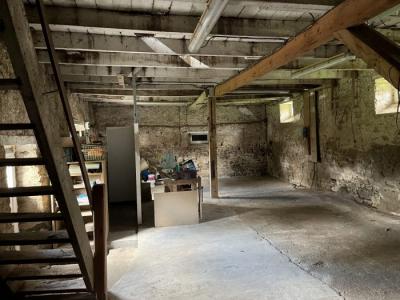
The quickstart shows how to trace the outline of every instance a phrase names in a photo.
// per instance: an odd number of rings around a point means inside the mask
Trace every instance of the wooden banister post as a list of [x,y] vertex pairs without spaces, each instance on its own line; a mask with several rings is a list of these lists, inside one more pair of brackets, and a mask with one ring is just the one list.
[[94,225],[94,239],[95,243],[94,264],[94,286],[97,300],[107,300],[107,250],[108,228],[108,205],[106,199],[105,187],[104,184],[99,184],[94,186],[92,191],[93,195],[93,203]]

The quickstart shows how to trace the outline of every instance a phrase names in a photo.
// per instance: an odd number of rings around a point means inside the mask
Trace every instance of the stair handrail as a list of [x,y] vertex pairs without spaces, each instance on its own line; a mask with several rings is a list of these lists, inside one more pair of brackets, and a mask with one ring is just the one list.
[[81,147],[79,139],[77,135],[69,102],[64,82],[60,71],[59,64],[59,60],[55,50],[54,44],[50,28],[46,18],[45,9],[42,0],[37,0],[36,5],[45,41],[50,59],[54,77],[56,82],[60,97],[63,109],[71,136],[72,138],[74,151],[77,157],[90,206],[93,206],[92,196],[92,192],[89,178],[87,170],[85,165],[84,158]]

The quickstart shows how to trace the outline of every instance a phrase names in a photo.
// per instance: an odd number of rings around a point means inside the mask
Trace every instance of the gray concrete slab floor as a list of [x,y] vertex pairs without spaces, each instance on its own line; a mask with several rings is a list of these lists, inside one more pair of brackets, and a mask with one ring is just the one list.
[[321,299],[400,299],[400,219],[357,204],[346,197],[336,193],[296,190],[289,185],[270,178],[236,178],[221,180],[220,199],[204,199],[204,221],[198,225],[143,229],[139,233],[138,246],[126,261],[120,256],[115,262],[110,261],[113,270],[118,269],[118,264],[123,264],[124,272],[110,290],[110,298],[116,300],[153,299]]

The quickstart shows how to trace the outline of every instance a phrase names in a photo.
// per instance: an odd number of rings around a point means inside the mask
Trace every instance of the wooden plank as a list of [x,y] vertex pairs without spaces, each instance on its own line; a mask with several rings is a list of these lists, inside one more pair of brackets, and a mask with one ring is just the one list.
[[248,68],[215,87],[215,96],[220,96],[233,91],[266,74],[292,61],[298,57],[333,39],[334,33],[352,26],[364,23],[369,19],[388,9],[389,9],[400,3],[400,0],[345,0],[340,4],[316,21],[314,24],[291,40],[273,54],[263,58]]
[[[93,255],[78,204],[72,186],[72,182],[64,161],[64,155],[59,133],[57,119],[49,113],[43,83],[46,79],[39,66],[23,4],[21,1],[3,0],[0,3],[0,16],[4,25],[0,35],[7,47],[13,67],[15,73],[21,81],[21,87],[20,91],[24,101],[29,118],[35,125],[35,136],[42,155],[45,161],[50,180],[56,192],[56,196],[59,207],[65,218],[65,224],[72,242],[73,248],[76,255],[69,257],[63,261],[78,261],[88,289],[93,290]],[[45,256],[41,259],[45,262],[52,259]],[[63,262],[58,256],[53,261]]]
[[22,130],[30,130],[34,129],[34,125],[30,123],[2,123],[4,124],[0,124],[0,131],[5,131]]
[[318,104],[319,100],[319,93],[320,92],[316,91],[310,94],[310,151],[311,149],[310,157],[311,161],[316,162],[320,162],[321,160],[320,144],[319,139],[320,141],[319,124],[319,108]]
[[[48,280],[31,280],[23,282],[9,282],[10,287],[15,291],[17,295],[22,296],[30,295],[53,294],[59,294],[78,293],[87,292],[86,288],[82,279],[78,278],[76,279],[64,279],[56,280],[58,279]],[[60,298],[63,299],[63,295],[59,295]]]
[[9,272],[4,275],[7,281],[35,280],[43,279],[68,278],[78,278],[82,277],[80,270],[78,265],[54,265],[50,266],[30,265],[19,265],[12,268]]
[[42,26],[43,34],[47,47],[48,52],[53,69],[53,73],[59,93],[62,105],[66,119],[72,139],[75,153],[77,157],[82,174],[82,177],[90,204],[92,204],[92,200],[91,187],[89,179],[86,168],[84,164],[84,158],[81,147],[79,139],[77,134],[71,109],[68,99],[68,97],[64,82],[62,78],[59,66],[59,60],[55,50],[50,28],[46,20],[45,8],[41,0],[37,0],[36,4],[40,21]]
[[54,190],[52,186],[34,186],[30,187],[26,187],[4,188],[0,188],[0,198],[3,197],[18,197],[37,196],[50,195],[54,193]]
[[304,126],[303,130],[307,131],[306,132],[306,143],[307,151],[308,155],[311,155],[311,142],[310,138],[311,126],[311,115],[310,98],[310,94],[309,92],[305,92],[304,94],[303,92],[303,116]]
[[0,90],[18,90],[20,87],[20,81],[17,79],[0,79]]
[[49,231],[40,231],[36,232],[29,232],[7,233],[0,233],[0,246],[25,245],[34,245],[64,243],[69,243],[70,241],[67,231],[55,231],[57,232]]
[[344,43],[350,50],[353,53],[364,60],[372,68],[389,82],[396,88],[399,88],[400,76],[400,47],[394,42],[390,40],[380,33],[366,25],[361,25],[349,28],[336,33],[335,37]]
[[208,126],[209,150],[210,186],[210,194],[212,198],[218,198],[219,187],[218,186],[217,152],[216,131],[216,99],[214,96],[214,90],[210,89],[208,100]]
[[[96,296],[94,294],[88,293],[75,293],[73,294],[66,294],[62,295],[62,299],[65,300],[96,300]],[[31,297],[28,295],[24,297],[24,299],[41,300],[60,300],[60,295],[53,295],[33,296]]]
[[48,221],[59,220],[59,221],[63,220],[63,215],[59,213],[0,213],[0,223],[10,223],[17,222],[15,223],[26,222],[35,222]]
[[[96,296],[94,294],[88,293],[75,293],[73,294],[66,294],[62,295],[62,299],[65,300],[96,300]],[[24,299],[41,300],[60,300],[60,295],[44,295],[39,297],[37,296],[33,296],[31,297],[28,295],[24,297]]]
[[38,165],[42,165],[44,164],[44,160],[41,158],[13,158],[9,159],[0,159],[0,167],[9,166],[27,166]]
[[55,264],[72,264],[77,263],[77,259],[73,251],[69,250],[61,249],[42,249],[34,251],[35,250],[13,251],[0,251],[0,265],[21,264],[40,264],[44,263]]
[[94,258],[95,264],[95,291],[97,296],[97,300],[107,300],[107,262],[108,224],[108,204],[106,200],[105,193],[105,184],[100,185],[95,185],[93,188],[94,210],[94,220],[95,232],[94,230],[95,250]]

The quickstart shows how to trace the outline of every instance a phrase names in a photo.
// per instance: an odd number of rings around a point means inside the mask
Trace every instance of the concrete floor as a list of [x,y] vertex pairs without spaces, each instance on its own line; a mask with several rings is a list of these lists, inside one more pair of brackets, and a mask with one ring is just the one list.
[[400,218],[382,214],[353,202],[340,194],[295,190],[289,185],[269,178],[236,178],[221,180],[221,199],[205,199],[203,221],[200,225],[160,228],[148,228],[139,232],[138,247],[125,250],[110,257],[110,274],[112,278],[110,293],[113,300],[154,299],[323,299],[400,299]]

